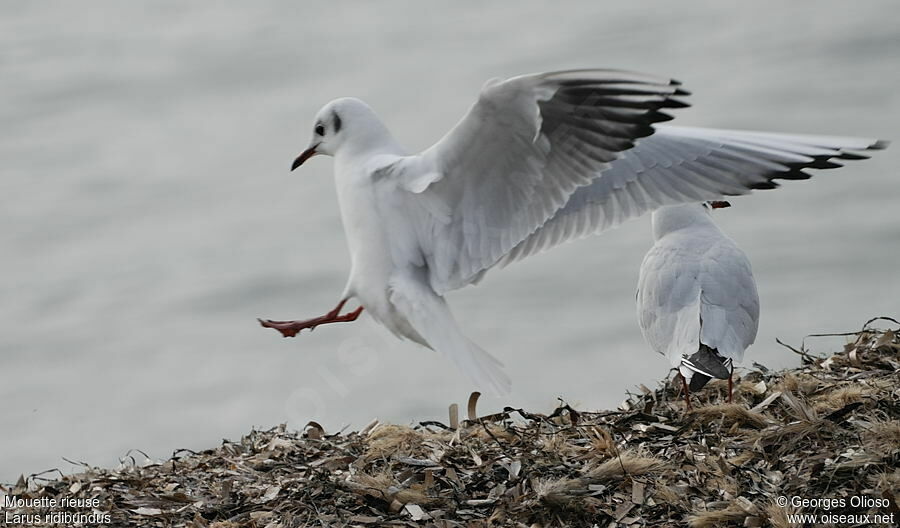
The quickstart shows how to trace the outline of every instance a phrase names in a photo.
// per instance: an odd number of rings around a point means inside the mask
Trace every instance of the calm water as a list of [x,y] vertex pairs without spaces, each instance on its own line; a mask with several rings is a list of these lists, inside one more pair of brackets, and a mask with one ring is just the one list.
[[[0,298],[0,399],[3,403],[0,481],[50,468],[73,469],[61,457],[112,466],[131,447],[164,458],[176,448],[209,448],[223,438],[286,421],[296,428],[315,418],[331,429],[362,426],[373,417],[401,423],[445,417],[448,403],[463,402],[471,386],[436,354],[396,340],[368,319],[285,340],[257,325],[255,317],[291,318],[319,315],[334,306],[350,266],[336,205],[329,159],[318,158],[294,174],[287,167],[307,141],[313,115],[324,102],[350,94],[366,99],[410,148],[424,148],[443,134],[463,113],[487,78],[534,71],[590,66],[619,67],[675,76],[691,90],[694,107],[677,113],[682,124],[894,138],[900,116],[900,3],[888,0],[861,3],[830,1],[801,6],[768,1],[729,10],[711,2],[601,5],[593,1],[558,12],[538,3],[488,7],[386,7],[382,3],[300,6],[298,2],[238,3],[219,8],[183,3],[4,3],[0,7],[0,203],[2,266]],[[516,386],[509,399],[483,399],[484,412],[508,404],[550,411],[558,396],[589,409],[615,405],[629,388],[664,377],[668,363],[647,351],[634,319],[633,294],[640,260],[650,244],[649,221],[643,217],[605,235],[571,244],[488,276],[482,285],[450,295],[459,320],[468,335],[505,362]],[[797,363],[794,356],[773,342],[776,336],[797,344],[807,332],[854,330],[870,315],[898,315],[900,238],[898,219],[900,149],[895,147],[866,162],[742,199],[716,217],[752,259],[763,303],[760,335],[748,358],[776,368]],[[810,341],[814,350],[827,350],[834,342]]]

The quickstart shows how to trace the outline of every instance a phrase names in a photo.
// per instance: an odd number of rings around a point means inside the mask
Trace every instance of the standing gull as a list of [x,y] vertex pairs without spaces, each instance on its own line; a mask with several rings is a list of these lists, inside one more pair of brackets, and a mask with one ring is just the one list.
[[[662,110],[687,106],[681,99],[686,94],[677,81],[615,70],[573,70],[490,80],[464,118],[436,144],[421,153],[409,155],[365,102],[350,97],[326,103],[316,116],[310,145],[292,164],[292,171],[317,154],[333,155],[336,187],[352,263],[349,279],[336,307],[322,317],[295,321],[259,320],[263,326],[277,329],[286,337],[322,324],[354,321],[364,310],[399,337],[410,339],[449,358],[481,388],[506,394],[511,384],[498,361],[461,333],[444,298],[445,292],[478,282],[491,267],[504,265],[565,241],[597,232],[664,205],[709,200],[776,186],[774,179],[805,179],[804,168],[831,168],[839,165],[830,159],[858,159],[865,156],[849,152],[882,147],[880,142],[860,139],[765,134],[678,127],[656,128],[652,125],[672,118]],[[361,304],[356,310],[342,314],[345,303],[354,296]]]
[[667,357],[681,375],[686,405],[690,409],[690,391],[698,391],[712,378],[729,379],[728,400],[731,403],[733,363],[742,361],[744,352],[754,341],[757,334],[759,318],[759,299],[749,260],[742,250],[717,227],[710,215],[710,209],[728,206],[727,201],[664,206],[652,213],[652,229],[655,243],[642,261],[636,297],[638,318],[643,337],[655,351]]

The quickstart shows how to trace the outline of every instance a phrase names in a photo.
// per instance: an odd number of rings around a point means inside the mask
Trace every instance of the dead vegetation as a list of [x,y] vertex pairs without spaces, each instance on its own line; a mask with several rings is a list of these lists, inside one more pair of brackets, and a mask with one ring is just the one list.
[[[549,416],[510,408],[489,416],[477,417],[475,397],[469,403],[469,420],[459,421],[454,407],[448,424],[427,421],[413,427],[373,423],[357,432],[328,435],[313,421],[299,434],[282,427],[250,433],[237,442],[224,441],[220,447],[197,453],[181,450],[166,462],[139,464],[132,460],[116,469],[87,468],[80,474],[50,478],[35,474],[0,490],[20,498],[61,497],[99,498],[98,510],[111,515],[112,525],[207,528],[283,528],[301,526],[673,526],[791,526],[787,516],[805,509],[777,504],[777,497],[836,498],[858,496],[889,499],[889,507],[849,507],[833,509],[828,513],[894,513],[899,518],[895,493],[900,487],[900,338],[896,330],[873,330],[869,322],[860,332],[849,333],[846,349],[826,358],[812,357],[803,347],[794,350],[804,362],[799,368],[777,374],[759,366],[743,373],[735,389],[735,404],[723,404],[725,383],[711,383],[692,413],[685,414],[678,383],[666,382],[654,391],[643,387],[616,411],[580,412],[563,403]],[[47,513],[47,510],[25,508],[4,513]]]

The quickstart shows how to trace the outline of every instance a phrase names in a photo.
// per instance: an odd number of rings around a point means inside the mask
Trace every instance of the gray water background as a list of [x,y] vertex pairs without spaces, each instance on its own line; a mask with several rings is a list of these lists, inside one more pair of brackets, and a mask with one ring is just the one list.
[[[455,123],[490,77],[577,67],[619,67],[677,77],[692,93],[693,108],[677,111],[678,124],[891,138],[900,138],[900,2],[886,0],[866,2],[689,2],[479,3],[121,2],[5,2],[0,5],[0,344],[0,482],[45,469],[77,470],[61,458],[109,466],[133,447],[161,459],[177,448],[207,448],[251,430],[286,422],[297,429],[313,418],[330,430],[363,426],[372,418],[401,423],[445,418],[448,403],[463,402],[473,387],[437,354],[397,340],[369,320],[323,328],[289,341],[257,326],[256,317],[291,318],[317,316],[334,306],[350,267],[327,158],[317,158],[293,174],[286,169],[308,140],[317,108],[334,97],[355,95],[368,101],[409,149],[426,148]],[[466,334],[505,362],[516,386],[508,399],[483,398],[483,413],[509,405],[550,412],[559,396],[586,409],[611,407],[639,383],[650,385],[667,374],[668,363],[645,347],[634,318],[633,295],[640,261],[651,242],[647,216],[599,236],[576,242],[489,275],[481,285],[448,296]],[[747,358],[775,368],[795,365],[798,358],[774,342],[776,336],[796,345],[807,333],[855,330],[871,315],[898,315],[900,151],[896,146],[867,161],[735,201],[716,218],[752,259],[763,305],[759,338]],[[841,340],[809,340],[813,351],[832,350]]]

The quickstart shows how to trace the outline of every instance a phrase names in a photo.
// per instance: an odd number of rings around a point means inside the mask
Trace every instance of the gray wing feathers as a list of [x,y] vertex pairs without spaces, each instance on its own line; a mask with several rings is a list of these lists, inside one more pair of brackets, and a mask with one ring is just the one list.
[[697,262],[695,258],[684,259],[678,249],[657,245],[652,248],[644,258],[638,283],[637,302],[638,319],[642,333],[650,346],[657,352],[668,357],[673,366],[678,366],[685,350],[695,350],[699,347],[700,324],[699,316],[701,292],[696,267],[690,263]]
[[742,195],[757,189],[777,188],[776,179],[805,179],[810,177],[805,168],[827,169],[841,166],[836,160],[865,159],[858,151],[884,148],[885,142],[867,139],[766,133],[669,126],[659,126],[655,134],[640,140],[634,148],[626,151],[589,184],[578,189],[550,219],[507,254],[500,263],[504,265],[547,249],[565,241],[597,233],[665,205],[716,199],[724,195]]
[[705,262],[701,288],[701,327],[700,342],[718,351],[720,355],[738,362],[742,361],[744,350],[754,342],[758,330],[759,310],[759,298],[748,258],[730,239],[723,237],[724,241],[712,248]]
[[[633,147],[635,139],[653,134],[653,123],[671,118],[659,110],[687,106],[676,98],[686,94],[674,81],[608,70],[582,70],[525,76],[487,84],[465,118],[440,141],[420,155],[404,158],[377,172],[375,178],[392,178],[410,193],[407,208],[416,220],[419,242],[429,270],[431,286],[439,293],[469,284],[542,225],[569,200],[570,195],[596,178],[621,152]],[[446,216],[433,215],[434,203],[439,203]]]

